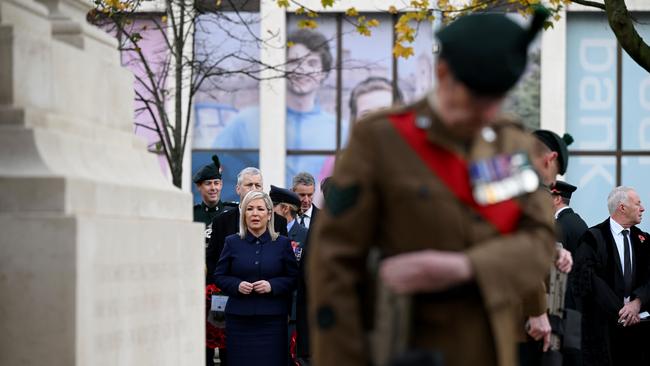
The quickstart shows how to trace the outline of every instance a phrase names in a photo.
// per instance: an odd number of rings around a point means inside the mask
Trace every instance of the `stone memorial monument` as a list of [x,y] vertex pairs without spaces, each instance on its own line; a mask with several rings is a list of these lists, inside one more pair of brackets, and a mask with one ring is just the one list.
[[157,159],[133,133],[133,82],[130,73],[121,67],[115,40],[86,22],[86,14],[92,2],[83,0],[0,0],[0,366],[45,365],[49,366],[92,365],[126,366],[199,365],[204,364],[204,270],[202,225],[191,223],[191,195],[174,188],[160,171]]

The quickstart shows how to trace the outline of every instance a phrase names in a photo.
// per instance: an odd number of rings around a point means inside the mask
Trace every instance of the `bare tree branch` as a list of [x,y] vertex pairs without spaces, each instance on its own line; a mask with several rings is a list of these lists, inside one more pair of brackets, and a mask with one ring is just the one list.
[[586,6],[591,7],[597,8],[602,10],[606,10],[606,8],[605,4],[587,0],[570,0],[574,3]]

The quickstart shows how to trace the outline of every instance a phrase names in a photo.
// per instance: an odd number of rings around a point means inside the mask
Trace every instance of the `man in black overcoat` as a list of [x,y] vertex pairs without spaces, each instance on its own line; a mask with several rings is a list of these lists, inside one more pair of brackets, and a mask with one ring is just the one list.
[[[567,250],[575,257],[578,246],[583,235],[588,229],[588,227],[584,220],[569,206],[572,194],[576,191],[577,187],[563,181],[557,180],[550,187],[555,213],[557,240]],[[575,282],[576,276],[574,270],[568,274],[567,289],[565,295],[565,308],[574,311],[571,313],[567,312],[565,319],[567,319],[565,325],[565,341],[562,348],[563,362],[563,366],[577,366],[582,365],[580,344],[581,332],[581,321],[578,306],[574,294]],[[574,335],[572,339],[568,340],[568,334]]]
[[601,223],[589,229],[583,237],[577,251],[576,265],[578,273],[577,286],[583,312],[582,345],[583,365],[648,365],[647,350],[648,324],[640,321],[640,313],[647,310],[650,300],[650,237],[636,226],[641,222],[644,208],[638,195],[634,189],[629,187],[617,187],[609,194],[607,203],[610,217]]

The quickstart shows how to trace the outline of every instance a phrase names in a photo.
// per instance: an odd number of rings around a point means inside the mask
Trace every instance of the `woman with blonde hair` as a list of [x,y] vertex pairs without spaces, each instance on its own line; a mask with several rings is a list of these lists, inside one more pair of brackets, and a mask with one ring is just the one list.
[[226,349],[228,349],[228,363],[235,366],[244,365],[286,366],[288,364],[287,323],[290,303],[295,286],[298,267],[289,239],[276,233],[273,226],[273,207],[271,199],[265,192],[251,191],[245,196],[240,205],[240,232],[226,237],[225,244],[215,271],[215,284],[229,297],[225,308],[226,328]]

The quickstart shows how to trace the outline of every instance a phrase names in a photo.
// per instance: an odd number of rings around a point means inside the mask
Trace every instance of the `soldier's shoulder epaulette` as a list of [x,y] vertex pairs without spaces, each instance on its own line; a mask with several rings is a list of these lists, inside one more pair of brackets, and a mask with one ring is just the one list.
[[370,112],[362,118],[355,122],[355,124],[363,124],[365,125],[375,123],[386,120],[392,116],[403,114],[414,110],[412,105],[396,105],[389,108],[381,109],[376,111]]

